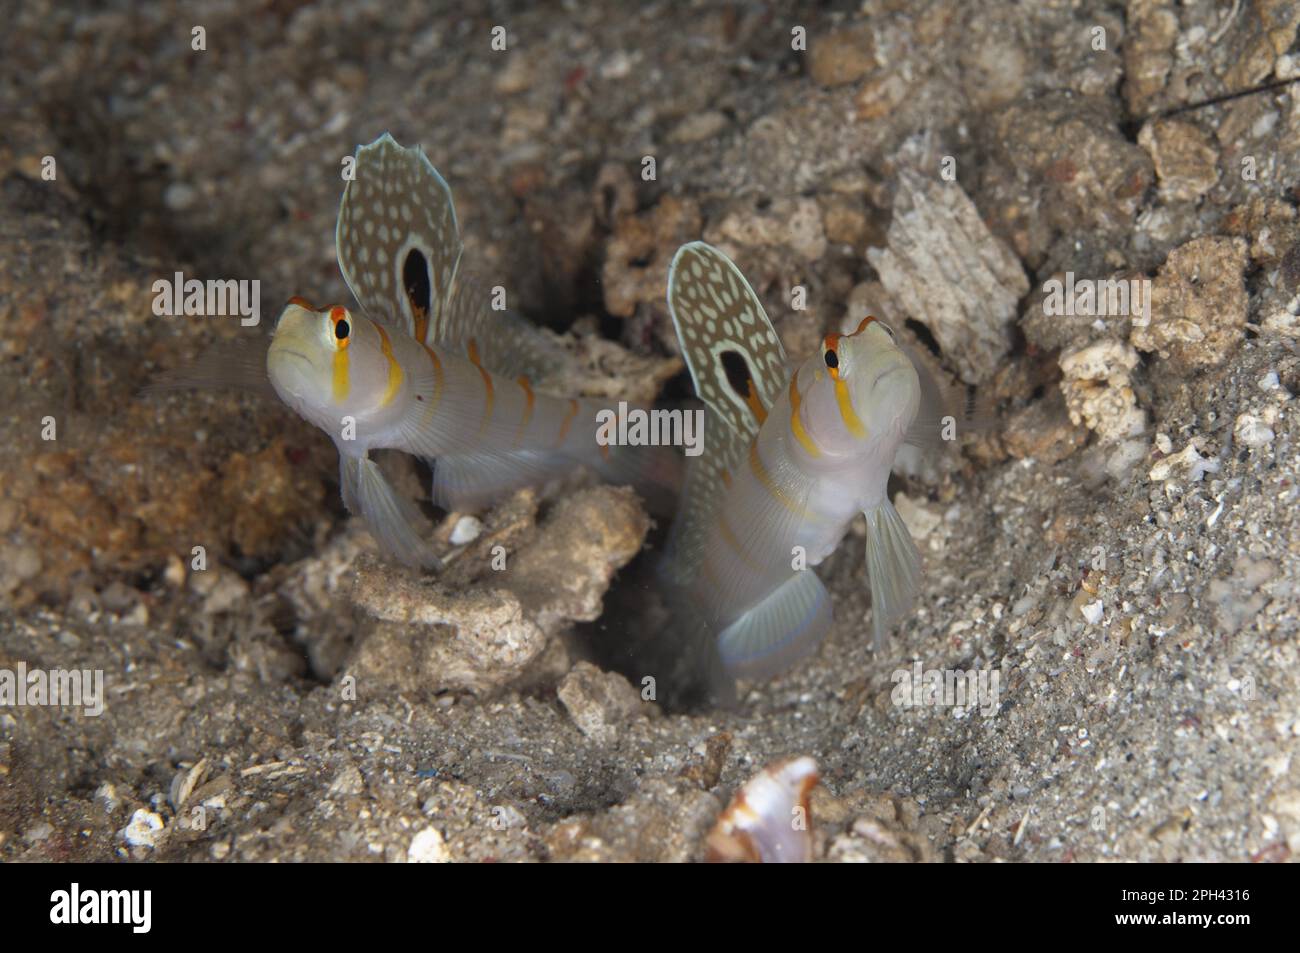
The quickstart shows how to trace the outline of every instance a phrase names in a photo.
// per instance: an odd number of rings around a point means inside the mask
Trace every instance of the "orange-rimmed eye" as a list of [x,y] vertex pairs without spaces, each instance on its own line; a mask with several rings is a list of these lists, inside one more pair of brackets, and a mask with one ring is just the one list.
[[345,309],[341,307],[331,309],[330,316],[334,323],[334,335],[337,346],[343,349],[349,345],[351,332],[351,325]]
[[829,371],[831,378],[839,380],[839,357],[837,352],[840,335],[834,333],[824,336],[824,362]]

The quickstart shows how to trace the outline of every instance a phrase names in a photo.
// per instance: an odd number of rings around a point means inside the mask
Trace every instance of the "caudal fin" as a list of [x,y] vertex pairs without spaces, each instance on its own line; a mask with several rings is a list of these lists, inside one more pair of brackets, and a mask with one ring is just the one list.
[[878,506],[864,513],[867,523],[866,559],[872,598],[872,613],[875,651],[883,649],[885,633],[911,609],[919,589],[921,576],[920,555],[905,524],[891,503],[887,499]]
[[266,363],[269,342],[266,335],[259,333],[216,342],[191,364],[162,371],[142,389],[141,396],[148,396],[159,393],[184,390],[236,390],[274,399],[276,395],[268,377]]

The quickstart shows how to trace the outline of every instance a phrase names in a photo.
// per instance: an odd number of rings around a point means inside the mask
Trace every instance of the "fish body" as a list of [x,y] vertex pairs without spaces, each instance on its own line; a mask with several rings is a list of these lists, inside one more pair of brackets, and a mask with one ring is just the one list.
[[688,471],[683,497],[663,567],[665,576],[703,619],[728,675],[761,678],[781,671],[817,645],[833,621],[830,597],[813,569],[834,551],[858,512],[867,518],[867,564],[872,594],[875,643],[879,647],[888,628],[909,610],[919,586],[920,557],[885,490],[898,448],[915,435],[924,408],[938,399],[928,378],[895,342],[893,332],[874,318],[865,318],[851,335],[827,335],[819,352],[788,373],[783,349],[755,293],[732,262],[718,250],[699,242],[683,246],[674,258],[669,277],[669,308],[698,392],[708,407],[703,454]]
[[414,503],[399,496],[369,456],[374,449],[396,449],[433,462],[433,503],[450,508],[475,508],[521,486],[538,483],[585,464],[611,482],[636,484],[647,493],[672,480],[672,458],[636,448],[600,446],[595,438],[598,402],[546,394],[537,384],[554,364],[554,349],[538,330],[510,313],[492,310],[482,285],[460,271],[461,244],[450,190],[419,148],[406,149],[386,134],[357,153],[354,179],[346,186],[335,237],[342,273],[362,308],[315,307],[300,297],[292,299],[280,315],[266,358],[266,372],[276,393],[295,412],[331,436],[340,454],[341,486],[345,505],[364,520],[384,550],[404,563],[431,568],[437,562],[426,541],[427,524]]

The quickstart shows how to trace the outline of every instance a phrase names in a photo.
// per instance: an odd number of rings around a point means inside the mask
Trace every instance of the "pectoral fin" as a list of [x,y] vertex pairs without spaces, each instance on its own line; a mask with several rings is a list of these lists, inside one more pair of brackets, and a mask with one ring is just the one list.
[[440,561],[426,541],[429,524],[414,502],[399,495],[384,476],[377,465],[368,458],[340,455],[340,480],[343,500],[350,512],[361,517],[383,551],[405,565],[420,568],[440,569]]
[[920,583],[920,555],[905,524],[891,503],[886,499],[878,506],[864,513],[867,523],[866,559],[872,598],[872,612],[875,650],[880,651],[883,647],[886,631],[912,608]]

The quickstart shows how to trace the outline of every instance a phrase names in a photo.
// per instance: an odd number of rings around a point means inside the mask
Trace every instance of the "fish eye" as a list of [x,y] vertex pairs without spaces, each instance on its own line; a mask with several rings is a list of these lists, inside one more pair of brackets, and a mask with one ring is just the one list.
[[350,326],[348,321],[344,318],[336,321],[334,329],[336,338],[341,341],[347,339],[350,333]]
[[827,367],[833,369],[838,368],[839,364],[837,352],[831,349],[827,349],[824,354],[824,360]]

